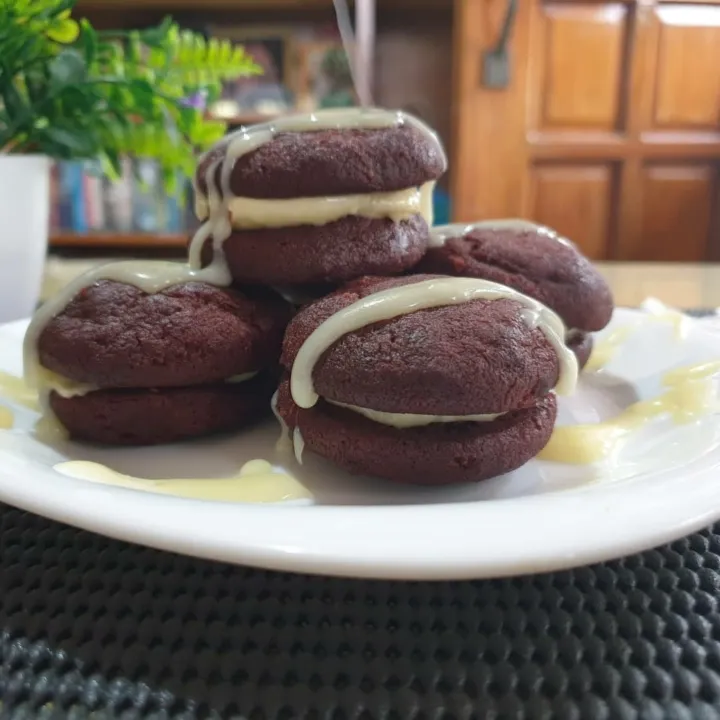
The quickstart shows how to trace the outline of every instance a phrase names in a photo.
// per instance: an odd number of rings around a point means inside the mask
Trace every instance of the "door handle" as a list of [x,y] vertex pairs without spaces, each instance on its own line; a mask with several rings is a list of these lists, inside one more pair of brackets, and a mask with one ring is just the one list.
[[509,45],[517,11],[518,0],[507,0],[506,11],[497,41],[493,48],[484,52],[482,60],[482,86],[491,89],[506,89],[510,82],[510,60]]

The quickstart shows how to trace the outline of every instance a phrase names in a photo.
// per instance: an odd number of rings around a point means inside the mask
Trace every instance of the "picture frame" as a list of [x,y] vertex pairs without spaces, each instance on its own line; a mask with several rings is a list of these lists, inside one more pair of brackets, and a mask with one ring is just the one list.
[[307,40],[298,43],[294,54],[297,60],[295,77],[293,85],[298,109],[304,112],[311,112],[319,109],[333,107],[349,107],[358,104],[349,64],[342,42],[338,39]]
[[291,87],[292,83],[293,29],[283,25],[228,27],[214,25],[210,29],[210,36],[226,39],[243,46],[263,70],[261,75],[232,79],[224,82],[221,97],[209,110],[216,117],[229,120],[241,119],[246,116],[253,120],[272,117],[290,111],[296,103]]

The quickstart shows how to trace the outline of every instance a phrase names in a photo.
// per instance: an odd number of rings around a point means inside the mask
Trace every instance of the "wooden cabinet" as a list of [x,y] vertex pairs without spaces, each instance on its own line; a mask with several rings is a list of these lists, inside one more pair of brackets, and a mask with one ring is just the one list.
[[720,0],[704,2],[577,2],[573,0],[520,0],[511,42],[511,82],[506,90],[487,89],[481,85],[481,54],[495,43],[507,0],[456,0],[456,46],[453,172],[452,183],[457,221],[504,216],[524,216],[546,223],[575,239],[591,257],[636,260],[699,260],[720,258]]

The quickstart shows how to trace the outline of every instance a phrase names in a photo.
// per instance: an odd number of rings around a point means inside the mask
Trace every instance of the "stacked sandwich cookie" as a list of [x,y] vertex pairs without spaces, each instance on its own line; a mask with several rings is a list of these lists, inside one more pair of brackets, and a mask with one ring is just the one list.
[[609,322],[614,308],[611,292],[604,279],[588,259],[569,241],[550,229],[527,221],[510,219],[485,221],[473,224],[433,227],[429,251],[413,272],[427,272],[490,280],[507,285],[544,303],[559,315],[567,327],[566,341],[576,355],[582,368],[587,362],[592,350],[592,332],[602,330]]
[[436,134],[422,122],[404,113],[373,109],[348,109],[319,112],[309,116],[291,116],[269,124],[253,126],[229,136],[200,161],[195,180],[198,216],[208,221],[207,231],[190,250],[192,263],[209,262],[214,248],[223,252],[234,281],[287,287],[346,281],[367,274],[396,275],[417,264],[427,249],[432,216],[432,193],[435,182],[446,170],[446,156]]
[[[97,280],[88,281],[62,305],[47,305],[36,317],[26,337],[26,379],[41,390],[41,399],[73,439],[106,444],[140,445],[170,442],[241,428],[263,416],[277,381],[277,362],[284,329],[291,314],[287,303],[276,297],[253,297],[239,290],[219,288],[202,281],[168,282],[166,287],[149,293],[134,263],[116,263],[96,272]],[[143,265],[158,281],[163,264]],[[167,263],[170,279],[174,269]]]
[[509,287],[482,280],[415,275],[401,279],[363,278],[301,309],[287,328],[281,361],[286,371],[276,399],[276,411],[293,436],[298,456],[304,447],[353,473],[371,475],[401,482],[433,485],[478,481],[514,470],[535,456],[549,440],[556,417],[555,391],[572,393],[577,376],[577,360],[564,341],[564,324],[552,310]]

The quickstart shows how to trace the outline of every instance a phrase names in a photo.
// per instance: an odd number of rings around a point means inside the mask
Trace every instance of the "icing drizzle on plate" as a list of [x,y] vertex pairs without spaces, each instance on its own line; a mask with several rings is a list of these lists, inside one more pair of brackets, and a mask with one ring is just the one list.
[[224,502],[244,502],[259,503],[280,502],[308,498],[312,495],[298,480],[285,471],[278,470],[265,460],[255,459],[244,464],[236,476],[219,478],[160,479],[156,480],[134,477],[117,472],[102,464],[88,461],[69,461],[56,464],[53,468],[63,475],[95,483],[111,485],[146,492],[185,498]]
[[539,459],[571,464],[592,464],[609,458],[616,454],[634,433],[659,417],[668,414],[676,425],[687,424],[720,410],[720,403],[714,390],[713,376],[720,374],[720,361],[716,361],[676,368],[665,373],[662,378],[663,392],[655,397],[633,403],[611,420],[592,424],[556,426],[548,444],[539,455]]

